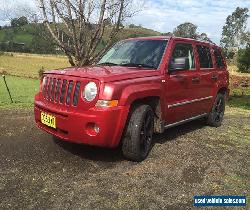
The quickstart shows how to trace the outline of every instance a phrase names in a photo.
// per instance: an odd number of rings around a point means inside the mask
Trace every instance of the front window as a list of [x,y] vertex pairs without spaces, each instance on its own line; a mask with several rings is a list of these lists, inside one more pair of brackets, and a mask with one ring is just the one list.
[[195,70],[195,61],[193,48],[192,44],[184,43],[177,43],[174,48],[171,59],[169,63],[169,69],[172,70]]
[[98,63],[98,65],[116,65],[123,66],[140,67],[153,69],[157,69],[161,61],[167,42],[166,40],[127,40],[116,43],[105,55],[104,55]]

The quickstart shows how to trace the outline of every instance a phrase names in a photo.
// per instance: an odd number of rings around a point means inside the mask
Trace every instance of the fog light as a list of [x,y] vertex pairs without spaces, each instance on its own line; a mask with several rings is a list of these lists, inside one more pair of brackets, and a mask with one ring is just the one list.
[[101,132],[100,131],[100,129],[95,123],[94,127],[94,131],[97,133]]
[[86,125],[86,129],[85,129],[87,134],[90,136],[96,136],[100,131],[100,127],[95,123],[91,122]]

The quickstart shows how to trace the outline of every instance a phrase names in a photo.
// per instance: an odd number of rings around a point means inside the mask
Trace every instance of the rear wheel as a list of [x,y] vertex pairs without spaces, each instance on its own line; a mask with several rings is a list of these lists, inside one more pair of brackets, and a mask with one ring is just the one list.
[[148,105],[140,105],[133,108],[129,120],[128,120],[122,143],[122,151],[124,156],[129,159],[134,161],[138,161],[138,162],[143,160],[147,157],[150,150],[151,150],[152,144],[153,129],[154,121],[154,114],[152,108]]
[[225,108],[225,95],[221,93],[218,93],[214,102],[211,112],[209,114],[207,121],[208,125],[215,127],[217,127],[221,126],[224,114]]

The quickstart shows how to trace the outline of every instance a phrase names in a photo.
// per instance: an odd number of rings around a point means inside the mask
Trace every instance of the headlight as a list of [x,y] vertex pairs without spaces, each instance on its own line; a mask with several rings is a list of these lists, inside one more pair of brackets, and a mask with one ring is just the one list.
[[93,100],[94,100],[95,96],[96,98],[97,92],[97,87],[95,83],[93,82],[89,82],[85,87],[83,91],[83,96],[85,100],[89,102]]

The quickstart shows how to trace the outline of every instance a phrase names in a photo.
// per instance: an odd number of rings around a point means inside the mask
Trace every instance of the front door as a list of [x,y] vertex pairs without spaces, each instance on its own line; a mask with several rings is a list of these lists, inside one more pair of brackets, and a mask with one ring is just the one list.
[[180,41],[176,41],[173,46],[174,46],[170,57],[168,68],[165,78],[165,113],[165,123],[169,124],[181,121],[195,116],[196,112],[193,108],[192,99],[195,98],[196,91],[199,87],[200,82],[200,78],[197,69],[196,71],[196,66],[194,52],[194,47],[191,43],[187,42]]

